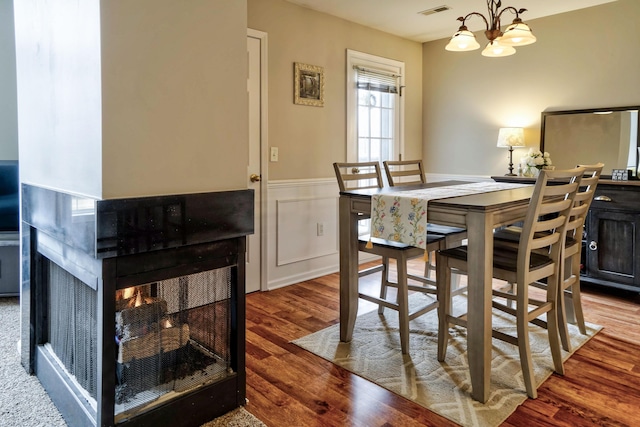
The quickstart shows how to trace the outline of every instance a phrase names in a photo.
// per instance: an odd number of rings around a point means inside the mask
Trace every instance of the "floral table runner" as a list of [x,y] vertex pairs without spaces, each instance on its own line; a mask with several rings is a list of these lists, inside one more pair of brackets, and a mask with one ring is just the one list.
[[399,191],[393,194],[381,194],[372,196],[371,213],[371,236],[388,240],[399,242],[424,249],[426,249],[427,205],[429,200],[457,197],[475,194],[525,187],[531,184],[525,184],[490,182],[478,182],[464,184],[404,191]]

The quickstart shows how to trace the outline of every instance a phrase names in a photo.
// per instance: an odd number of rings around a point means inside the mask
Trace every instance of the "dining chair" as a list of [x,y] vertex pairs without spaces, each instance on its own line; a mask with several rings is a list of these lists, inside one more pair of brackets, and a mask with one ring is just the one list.
[[[422,160],[416,159],[417,160],[383,161],[383,164],[389,185],[393,187],[407,185],[426,183]],[[427,223],[427,233],[438,234],[444,236],[445,240],[444,245],[445,248],[460,246],[467,237],[466,229],[462,228],[437,224]],[[430,253],[429,260],[425,266],[425,276],[429,277],[431,271],[435,271],[434,261],[435,253]]]
[[[591,165],[577,165],[584,169],[584,174],[581,178],[580,187],[575,197],[574,204],[572,208],[566,230],[564,257],[561,264],[560,279],[560,284],[558,288],[558,318],[561,342],[564,350],[571,352],[572,350],[568,330],[568,323],[573,323],[577,325],[581,334],[586,335],[586,327],[582,308],[580,288],[580,266],[582,250],[582,242],[585,222],[604,164],[600,163]],[[508,227],[494,233],[494,240],[497,245],[518,245],[522,229],[518,227]],[[514,284],[509,284],[502,290],[515,292]],[[543,282],[537,282],[534,286],[544,289],[548,285]]]
[[[333,164],[334,170],[340,191],[344,191],[356,189],[383,188],[384,186],[379,162],[376,161],[372,162],[347,162],[339,163],[337,162]],[[388,260],[382,257],[381,264],[359,270],[358,275],[362,277],[382,271],[383,275],[382,281],[385,282],[385,277],[388,273]],[[362,220],[367,222],[367,219]]]
[[[515,317],[517,334],[513,335],[492,328],[492,337],[518,346],[523,377],[528,397],[537,398],[537,389],[534,381],[532,357],[529,341],[529,323],[541,324],[540,316],[546,313],[546,321],[542,326],[546,326],[555,373],[564,374],[559,335],[557,309],[559,275],[564,253],[564,244],[567,227],[584,168],[577,168],[569,170],[541,171],[537,179],[523,225],[521,235],[517,246],[493,244],[493,277],[516,284],[516,293],[496,291],[502,299],[515,302],[515,309],[500,300],[492,300],[493,308]],[[438,348],[438,361],[445,361],[450,324],[467,327],[466,315],[453,317],[451,310],[450,282],[452,269],[462,272],[467,272],[467,246],[437,251],[436,258],[439,309]],[[529,292],[529,285],[547,279],[546,292],[541,296]]]
[[383,164],[389,185],[392,186],[407,185],[424,183],[426,182],[423,165],[421,160],[406,160],[394,161],[388,160],[383,162]]
[[[398,312],[401,352],[406,355],[409,351],[409,321],[437,308],[438,304],[436,297],[423,306],[409,312],[408,296],[410,291],[436,295],[436,282],[426,277],[410,274],[407,270],[407,261],[413,258],[424,257],[425,249],[366,235],[361,235],[358,239],[358,247],[359,251],[380,256],[382,260],[381,265],[359,272],[359,277],[378,271],[382,272],[379,297],[359,291],[359,298],[377,304],[379,314],[383,316],[385,307]],[[378,162],[362,162],[358,163],[333,163],[340,191],[359,188],[382,188],[383,184],[381,170]],[[430,252],[443,248],[444,236],[427,233],[426,246],[426,251]],[[391,281],[389,275],[389,259],[395,259],[396,263],[397,277],[395,282]],[[397,288],[396,296],[393,300],[388,294],[388,287]],[[419,286],[408,280],[420,282]]]

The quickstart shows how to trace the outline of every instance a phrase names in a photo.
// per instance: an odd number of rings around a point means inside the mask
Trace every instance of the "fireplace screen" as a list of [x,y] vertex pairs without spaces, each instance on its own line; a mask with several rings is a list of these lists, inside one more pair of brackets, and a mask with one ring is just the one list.
[[60,363],[88,394],[88,399],[96,399],[97,389],[97,313],[96,292],[91,288],[53,262],[49,262],[49,312],[48,337],[51,348]]
[[[114,334],[117,352],[114,357],[116,381],[115,398],[115,422],[135,416],[182,394],[223,379],[232,374],[230,349],[231,325],[231,266],[168,279],[117,290],[115,296]],[[49,335],[51,348],[69,373],[95,402],[96,396],[96,292],[52,262],[50,266],[50,320]]]

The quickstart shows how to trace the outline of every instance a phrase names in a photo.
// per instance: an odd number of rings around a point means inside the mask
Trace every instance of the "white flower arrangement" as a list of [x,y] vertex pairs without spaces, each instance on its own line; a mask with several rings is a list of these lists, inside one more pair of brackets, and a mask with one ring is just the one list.
[[544,167],[552,166],[552,162],[549,153],[547,152],[542,153],[541,151],[531,148],[527,154],[521,158],[521,164],[525,167],[534,167],[540,170]]

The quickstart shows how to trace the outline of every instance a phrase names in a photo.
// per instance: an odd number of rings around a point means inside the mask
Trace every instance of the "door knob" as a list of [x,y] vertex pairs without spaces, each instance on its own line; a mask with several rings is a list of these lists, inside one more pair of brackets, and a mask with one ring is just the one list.
[[597,242],[593,241],[591,241],[589,245],[589,249],[593,251],[597,250],[598,247]]
[[260,175],[255,174],[251,174],[250,177],[250,181],[253,182],[257,182],[261,181],[261,179]]

